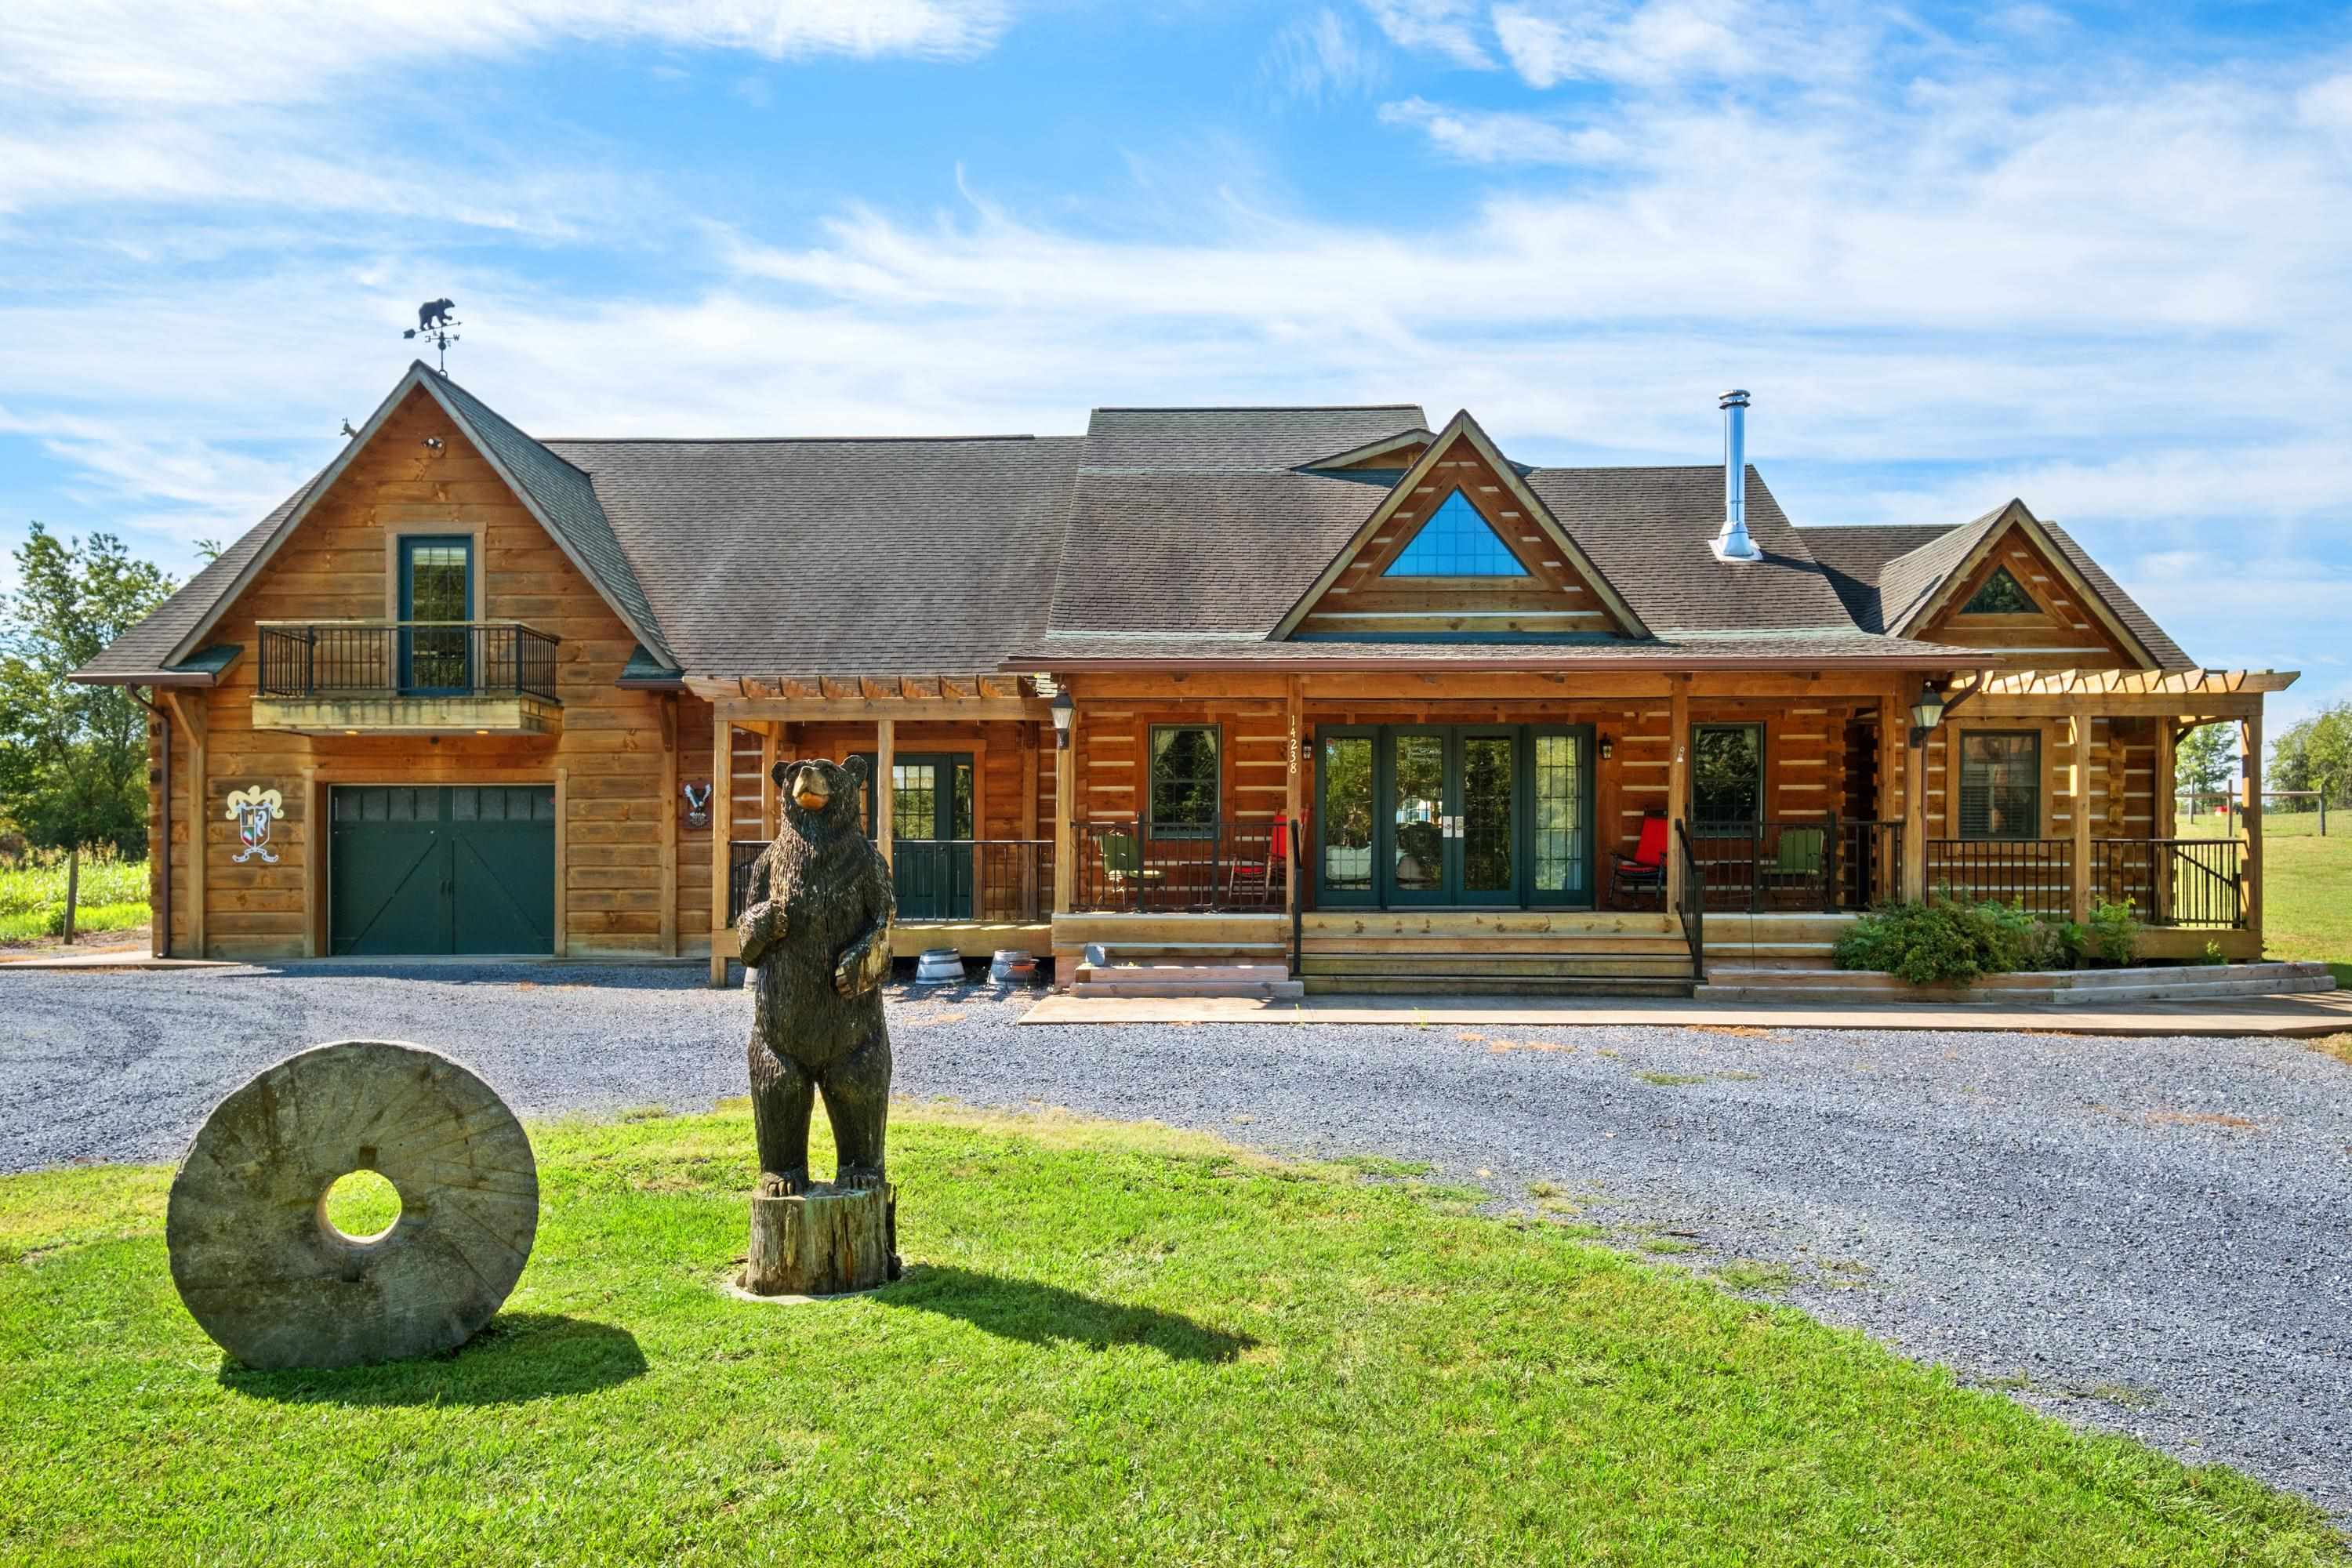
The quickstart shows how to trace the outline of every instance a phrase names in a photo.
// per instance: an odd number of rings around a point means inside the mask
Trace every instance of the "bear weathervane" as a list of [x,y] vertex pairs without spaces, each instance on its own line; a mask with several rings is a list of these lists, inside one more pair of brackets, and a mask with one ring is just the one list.
[[445,298],[423,302],[418,308],[418,326],[403,331],[403,340],[414,340],[421,336],[436,347],[439,358],[439,373],[446,377],[446,356],[447,348],[461,339],[451,329],[463,324],[453,318],[454,300]]

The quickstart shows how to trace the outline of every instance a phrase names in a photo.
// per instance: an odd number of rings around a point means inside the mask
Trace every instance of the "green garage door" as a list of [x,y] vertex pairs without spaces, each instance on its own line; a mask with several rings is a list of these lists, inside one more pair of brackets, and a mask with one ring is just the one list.
[[331,952],[336,954],[541,954],[553,951],[554,805],[552,786],[363,787],[334,788],[331,864]]

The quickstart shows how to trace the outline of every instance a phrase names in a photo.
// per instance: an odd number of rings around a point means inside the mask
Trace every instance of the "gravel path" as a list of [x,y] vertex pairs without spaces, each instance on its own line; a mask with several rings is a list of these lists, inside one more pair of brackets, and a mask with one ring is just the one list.
[[[2352,1068],[2292,1042],[1961,1034],[1265,1025],[1017,1028],[1022,1003],[987,992],[898,992],[891,1004],[900,1090],[993,1106],[1044,1101],[1103,1115],[1165,1120],[1286,1152],[1388,1154],[1490,1189],[1501,1206],[1548,1207],[1681,1265],[1711,1269],[1750,1258],[1789,1275],[1783,1298],[2082,1424],[2135,1434],[2186,1458],[2233,1463],[2352,1519]],[[742,1091],[747,994],[704,990],[697,971],[548,967],[307,968],[294,973],[258,970],[120,974],[0,973],[0,1172],[89,1160],[173,1160],[216,1098],[292,1048],[362,1033],[432,1044],[469,1062],[526,1115],[658,1104],[687,1110]]]

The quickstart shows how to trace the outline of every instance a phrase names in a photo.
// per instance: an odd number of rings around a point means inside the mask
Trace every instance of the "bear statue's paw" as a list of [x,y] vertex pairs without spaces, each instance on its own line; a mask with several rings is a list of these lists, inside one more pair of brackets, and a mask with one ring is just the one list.
[[764,1197],[783,1197],[805,1195],[811,1189],[812,1184],[806,1166],[799,1166],[784,1173],[761,1172],[758,1183],[758,1195]]
[[879,1190],[887,1185],[884,1169],[879,1166],[845,1166],[838,1168],[833,1185],[839,1190]]

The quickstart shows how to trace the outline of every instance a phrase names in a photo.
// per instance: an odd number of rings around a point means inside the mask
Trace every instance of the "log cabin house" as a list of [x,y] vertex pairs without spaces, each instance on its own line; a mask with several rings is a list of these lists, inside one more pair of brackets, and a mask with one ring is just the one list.
[[1096,942],[1181,986],[1294,973],[1319,989],[1688,990],[1707,963],[1816,962],[1850,912],[1886,898],[1998,896],[2053,915],[2132,900],[2149,954],[2258,956],[2263,929],[2259,795],[2249,781],[2242,839],[2185,839],[2174,819],[2173,746],[2186,725],[2231,720],[2258,756],[2263,698],[2293,674],[2200,669],[2067,532],[2013,500],[1967,523],[1798,528],[1744,457],[1745,393],[1724,397],[1725,461],[1684,467],[1545,468],[1513,461],[1466,412],[1434,426],[1418,406],[1097,409],[1084,436],[902,439],[538,439],[419,363],[327,467],[77,677],[134,687],[150,704],[156,952],[249,959],[454,952],[707,961],[725,979],[740,881],[779,811],[772,764],[803,755],[870,759],[869,830],[895,868],[901,949],[1050,952],[1065,982]]

